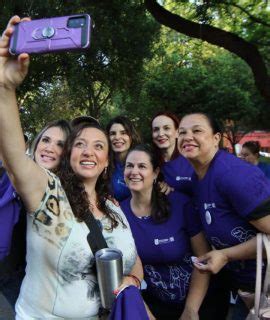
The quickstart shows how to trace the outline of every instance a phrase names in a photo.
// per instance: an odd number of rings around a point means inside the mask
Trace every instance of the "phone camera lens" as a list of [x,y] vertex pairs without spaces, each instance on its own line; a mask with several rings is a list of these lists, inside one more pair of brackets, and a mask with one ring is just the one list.
[[68,22],[67,26],[71,28],[80,28],[84,26],[85,24],[85,19],[84,17],[78,18],[73,17],[75,18],[70,18],[68,21]]

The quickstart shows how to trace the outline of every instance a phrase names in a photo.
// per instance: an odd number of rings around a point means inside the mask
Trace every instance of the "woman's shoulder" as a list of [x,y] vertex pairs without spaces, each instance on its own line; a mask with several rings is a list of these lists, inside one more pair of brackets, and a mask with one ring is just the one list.
[[117,212],[120,211],[121,211],[121,210],[120,206],[115,203],[114,202],[113,200],[109,199],[107,199],[106,202],[106,206],[113,211]]
[[185,194],[182,192],[175,190],[174,190],[167,195],[167,200],[168,198],[169,203],[175,203],[179,205],[183,205],[190,202],[191,201],[191,197],[189,195]]
[[107,207],[111,212],[114,216],[115,218],[119,223],[118,227],[117,226],[117,230],[120,225],[122,228],[120,229],[130,229],[128,221],[126,216],[119,204],[115,204],[112,200],[108,199],[106,201],[106,205]]
[[106,201],[106,205],[113,214],[117,217],[117,216],[119,217],[120,215],[121,219],[125,218],[125,214],[124,214],[122,209],[120,205],[113,202],[111,199],[107,199]]
[[[221,178],[226,180],[230,180],[234,176],[243,176],[243,177],[247,175],[258,174],[259,170],[253,165],[245,161],[244,161],[236,156],[235,155],[223,150],[220,150],[215,157],[212,163],[210,168],[211,168],[215,175],[216,179]],[[220,179],[219,182],[223,182]]]
[[59,178],[56,174],[49,170],[42,167],[39,168],[43,169],[47,176],[48,176],[49,180],[54,180],[60,183],[61,183]]

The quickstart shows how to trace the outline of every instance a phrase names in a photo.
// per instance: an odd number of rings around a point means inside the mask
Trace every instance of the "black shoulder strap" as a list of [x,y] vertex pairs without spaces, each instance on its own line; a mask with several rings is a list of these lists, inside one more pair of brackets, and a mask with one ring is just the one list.
[[88,242],[91,249],[95,257],[95,253],[99,250],[108,247],[106,241],[103,236],[102,232],[98,223],[89,209],[85,214],[83,218],[84,221],[88,227],[90,231],[87,237]]

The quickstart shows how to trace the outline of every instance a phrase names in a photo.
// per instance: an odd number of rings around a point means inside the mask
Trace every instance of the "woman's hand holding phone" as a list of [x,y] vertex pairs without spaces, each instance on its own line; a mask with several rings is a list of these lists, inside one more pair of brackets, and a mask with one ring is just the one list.
[[89,49],[90,44],[91,18],[89,14],[74,14],[76,15],[57,17],[45,18],[28,21],[21,21],[14,26],[14,31],[11,38],[9,52],[13,55],[18,55],[22,53],[35,54],[52,53],[64,51],[79,51]]
[[13,90],[20,85],[26,76],[28,72],[28,68],[30,60],[28,54],[24,53],[20,54],[17,58],[12,58],[9,52],[9,47],[10,39],[14,29],[14,25],[22,21],[28,21],[31,19],[27,18],[21,19],[17,16],[13,16],[10,20],[0,40],[0,87]]

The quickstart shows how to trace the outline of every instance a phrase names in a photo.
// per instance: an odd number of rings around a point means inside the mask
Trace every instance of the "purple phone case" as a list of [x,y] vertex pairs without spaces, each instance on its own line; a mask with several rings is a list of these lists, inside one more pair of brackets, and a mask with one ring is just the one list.
[[[83,49],[88,48],[90,44],[91,17],[87,14],[82,14],[80,15],[76,15],[34,20],[21,22],[15,26],[15,29],[11,38],[9,50],[11,54],[17,55],[21,53],[42,53]],[[77,28],[68,27],[68,22],[70,18],[79,18],[84,17],[86,22],[83,27],[75,27]]]

